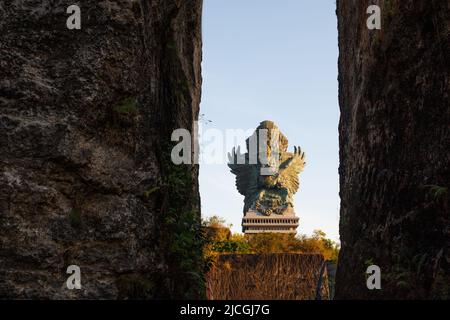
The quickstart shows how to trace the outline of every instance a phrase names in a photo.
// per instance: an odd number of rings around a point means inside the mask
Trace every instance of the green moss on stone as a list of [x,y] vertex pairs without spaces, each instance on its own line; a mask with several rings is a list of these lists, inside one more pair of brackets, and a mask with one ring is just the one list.
[[119,295],[119,299],[131,299],[135,300],[142,299],[152,299],[154,296],[154,286],[153,282],[146,278],[140,275],[134,274],[128,274],[119,276],[116,282],[117,287]]
[[81,211],[77,208],[72,208],[69,213],[69,220],[72,227],[79,227],[81,224]]
[[138,108],[136,100],[133,98],[127,98],[123,100],[120,103],[115,106],[114,107],[114,111],[120,114],[127,115],[131,114],[132,115],[137,114],[138,112]]

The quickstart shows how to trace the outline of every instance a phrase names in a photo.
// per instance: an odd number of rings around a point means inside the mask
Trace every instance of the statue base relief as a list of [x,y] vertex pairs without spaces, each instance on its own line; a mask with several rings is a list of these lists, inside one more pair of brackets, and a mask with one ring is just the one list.
[[244,216],[242,220],[242,232],[245,234],[272,233],[277,233],[296,234],[299,223],[299,219],[292,208],[289,208],[282,213],[284,214],[272,214],[269,216],[263,214],[253,209],[248,210]]

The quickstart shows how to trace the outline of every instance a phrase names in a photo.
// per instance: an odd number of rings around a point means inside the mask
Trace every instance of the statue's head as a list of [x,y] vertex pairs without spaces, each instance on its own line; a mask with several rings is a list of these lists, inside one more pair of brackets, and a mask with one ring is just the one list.
[[[288,145],[288,139],[281,132],[274,122],[269,120],[267,120],[260,123],[252,136],[246,140],[247,148],[249,150],[257,150],[258,156],[258,164],[263,168],[267,168],[274,172],[271,174],[267,171],[269,173],[263,175],[261,182],[269,186],[275,183],[276,179],[276,175],[282,154],[287,151]],[[256,141],[256,146],[249,146],[252,141]]]
[[[284,136],[274,122],[269,120],[266,120],[261,122],[254,132],[258,138],[258,147],[260,142],[259,139],[262,135],[266,137],[266,144],[268,147],[268,153],[271,149],[271,144],[278,143],[279,148],[279,152],[286,152],[288,145],[288,140],[285,135]],[[247,149],[249,146],[249,139],[247,139]]]

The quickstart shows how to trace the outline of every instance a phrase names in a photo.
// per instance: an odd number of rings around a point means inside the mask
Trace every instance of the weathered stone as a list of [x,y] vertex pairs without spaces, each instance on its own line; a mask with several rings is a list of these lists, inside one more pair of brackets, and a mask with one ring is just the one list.
[[[130,1],[126,0],[86,0],[81,3],[81,30],[66,29],[66,8],[74,2],[66,0],[40,1],[5,0],[0,3],[0,57],[0,237],[0,298],[128,298],[118,289],[130,287],[119,280],[128,274],[144,281],[143,290],[133,292],[132,297],[137,299],[136,292],[146,292],[142,297],[173,297],[165,250],[169,246],[160,234],[164,230],[161,192],[148,195],[147,191],[164,185],[169,173],[163,166],[171,160],[160,153],[170,144],[170,132],[176,128],[191,129],[198,115],[201,81],[201,1],[155,0]],[[67,278],[66,269],[71,263],[80,266],[82,275],[82,290],[67,290],[65,283]],[[184,205],[198,211],[197,167],[193,166],[188,169],[194,183],[183,191],[192,200]],[[156,275],[167,278],[164,283]]]
[[[339,94],[341,115],[340,126],[340,184],[341,206],[340,231],[342,247],[337,272],[336,297],[340,299],[370,299],[374,298],[417,299],[450,298],[449,181],[450,107],[450,44],[449,40],[450,20],[450,9],[448,1],[356,1],[338,0],[337,7],[339,34]],[[367,8],[370,4],[380,4],[382,13],[382,30],[368,30],[366,26]],[[381,268],[381,290],[368,290],[366,283],[366,268],[373,263]]]

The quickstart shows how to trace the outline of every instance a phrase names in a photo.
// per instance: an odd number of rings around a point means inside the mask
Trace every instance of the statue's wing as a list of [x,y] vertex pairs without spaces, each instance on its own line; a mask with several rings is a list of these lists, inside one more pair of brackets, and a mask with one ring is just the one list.
[[[258,173],[258,169],[256,165],[252,164],[247,164],[248,160],[245,155],[240,154],[240,150],[238,147],[237,152],[234,147],[232,153],[228,154],[229,161],[228,165],[232,173],[236,175],[236,186],[240,194],[241,194],[247,197],[256,193],[257,191]],[[243,160],[244,164],[238,164],[237,160],[240,156]]]
[[303,169],[306,163],[305,160],[305,154],[302,152],[300,147],[294,147],[294,153],[286,153],[284,157],[282,158],[282,162],[280,166],[280,170],[279,174],[278,181],[283,187],[287,188],[291,195],[295,194],[298,190],[299,186],[299,174]]

